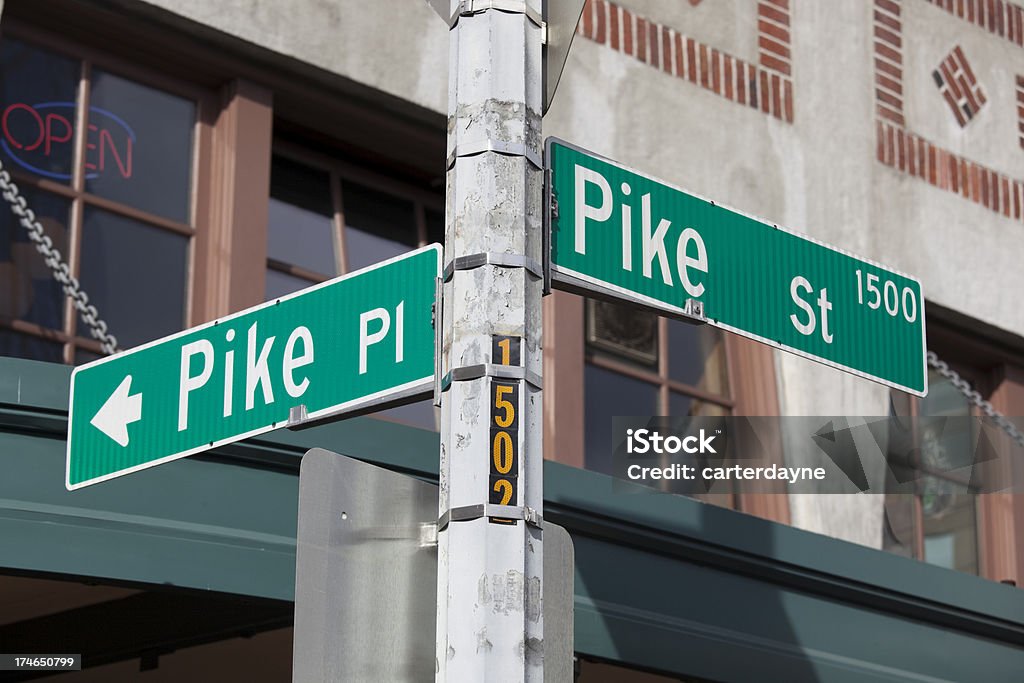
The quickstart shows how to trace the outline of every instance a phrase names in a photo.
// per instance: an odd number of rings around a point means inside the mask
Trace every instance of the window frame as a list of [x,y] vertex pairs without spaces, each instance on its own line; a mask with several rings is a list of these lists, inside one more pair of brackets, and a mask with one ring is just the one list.
[[[718,407],[727,416],[733,416],[736,402],[733,396],[733,385],[730,352],[725,331],[717,330],[722,339],[722,354],[725,370],[724,394],[716,394],[672,378],[669,371],[670,358],[668,318],[656,312],[651,312],[656,318],[657,330],[656,371],[647,370],[613,358],[615,353],[593,348],[584,339],[584,392],[586,388],[586,366],[591,365],[657,387],[657,415],[671,416],[671,395],[677,394]],[[696,494],[692,497],[705,502],[733,509],[739,509],[741,505],[739,492],[734,489],[729,492]],[[584,298],[584,306],[589,308],[588,299]],[[584,413],[584,426],[587,418]],[[585,315],[591,314],[589,309]]]
[[614,353],[585,347],[585,363],[653,385],[658,388],[658,408],[662,415],[669,415],[671,393],[679,394],[720,407],[728,414],[732,414],[736,404],[733,393],[730,350],[723,331],[722,333],[724,362],[726,366],[725,394],[717,394],[672,378],[669,373],[669,355],[665,352],[669,347],[668,319],[664,315],[654,314],[657,318],[657,371],[647,370],[613,358]]
[[412,203],[417,242],[410,250],[430,244],[426,215],[429,210],[445,215],[444,197],[380,173],[343,158],[312,150],[296,142],[275,139],[272,148],[272,154],[327,174],[331,196],[332,214],[332,239],[335,250],[334,258],[337,275],[324,274],[272,258],[268,253],[266,259],[266,268],[305,280],[311,285],[352,272],[346,236],[347,230],[343,197],[344,182],[352,182]]
[[[82,261],[82,243],[85,207],[95,208],[186,238],[185,276],[181,327],[185,329],[192,324],[195,316],[194,296],[196,289],[196,239],[202,228],[199,207],[208,201],[209,183],[201,160],[204,146],[209,137],[205,122],[214,113],[216,96],[201,86],[167,75],[152,67],[132,61],[114,52],[109,52],[5,15],[0,26],[0,41],[8,38],[31,44],[56,55],[76,61],[79,66],[78,81],[75,96],[76,105],[72,179],[66,184],[36,176],[21,169],[5,166],[19,187],[30,188],[59,197],[70,202],[66,228],[68,237],[66,251],[63,255],[74,277],[80,277]],[[189,192],[188,223],[181,223],[86,191],[84,165],[87,137],[81,133],[87,123],[93,72],[96,67],[112,74],[193,102],[196,108],[193,124]],[[103,355],[102,345],[91,337],[69,298],[65,294],[62,304],[62,328],[58,330],[14,318],[0,318],[0,328],[61,344],[63,363],[75,365],[78,350]]]
[[[925,545],[924,482],[924,477],[914,479],[914,493],[897,495],[912,495],[912,519],[913,520],[911,558],[927,563]],[[915,447],[913,451],[913,462],[909,464],[924,476],[952,483],[966,489],[970,489],[970,482],[945,471],[934,469],[922,461],[915,432]],[[967,494],[972,496],[975,524],[974,532],[976,545],[975,552],[978,576],[983,576],[983,551],[984,545],[982,529],[983,521],[980,500],[981,496],[968,490]],[[973,388],[984,396],[989,394],[983,372],[977,368],[973,368],[955,363],[950,363],[951,368],[971,384]],[[906,408],[906,417],[913,419],[919,417],[928,417],[921,413],[922,399],[902,392]],[[983,417],[977,406],[968,405],[969,416],[973,418]]]
[[[555,290],[544,299],[544,447],[545,457],[570,466],[583,468],[585,464],[585,440],[584,377],[589,355],[586,343],[586,298],[575,293]],[[763,344],[723,331],[728,396],[710,395],[696,387],[691,387],[699,400],[710,398],[711,402],[726,407],[730,415],[753,416],[778,416],[779,399],[775,368],[775,350]],[[714,502],[766,519],[785,524],[791,521],[789,497],[778,482],[766,482],[760,489],[725,495]],[[765,461],[784,465],[781,439],[778,443],[766,443]],[[659,345],[668,342],[661,338],[661,327],[667,329],[667,322],[659,321]],[[668,389],[663,387],[658,401],[665,405],[666,399]],[[635,377],[634,367],[627,367],[627,375]],[[654,377],[638,377],[645,381]],[[690,386],[679,383],[681,388]]]
[[[1024,416],[1024,338],[969,317],[959,312],[929,302],[927,312],[929,349],[934,351],[1000,412],[1008,416]],[[1007,492],[979,493],[975,497],[978,576],[997,581],[1008,581],[1024,587],[1024,495]],[[917,517],[922,511],[915,509],[914,559],[923,559],[923,534],[919,538]],[[1009,459],[1004,466],[1020,470],[1022,464],[1015,459]],[[1013,472],[1006,472],[1007,481],[1020,479],[1013,479]],[[919,495],[915,493],[915,506],[920,507]],[[972,406],[973,416],[979,416],[980,412]],[[916,404],[918,400],[908,396],[911,403]]]

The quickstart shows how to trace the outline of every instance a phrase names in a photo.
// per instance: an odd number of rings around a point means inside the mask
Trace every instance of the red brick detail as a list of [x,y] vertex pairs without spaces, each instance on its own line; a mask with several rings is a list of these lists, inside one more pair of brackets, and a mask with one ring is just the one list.
[[697,46],[696,41],[687,38],[687,77],[690,82],[695,83],[697,82],[696,72],[697,66]]
[[709,75],[710,70],[709,59],[709,47],[704,44],[700,44],[699,50],[700,72],[700,85],[706,89],[711,89]]
[[902,43],[900,36],[887,28],[883,26],[876,24],[874,30],[874,34],[875,38],[884,43],[887,43],[897,49],[901,49]]
[[610,37],[609,44],[612,49],[617,51],[620,50],[620,28],[621,14],[622,10],[617,6],[611,6],[609,14],[609,27]]
[[[882,164],[1018,221],[1024,220],[1024,182],[993,170],[936,145],[906,128],[902,104],[903,88],[901,51],[902,47],[901,0],[874,0],[876,135],[876,158]],[[987,101],[961,48],[955,46],[931,76],[960,124],[965,125]],[[1020,45],[1024,37],[1024,10],[1004,0],[926,0],[934,5],[998,35],[1003,35]],[[1019,143],[1024,148],[1024,74],[1015,77],[1019,125]]]
[[1024,76],[1018,74],[1015,79],[1018,120],[1018,130],[1019,142],[1022,148],[1024,148]]
[[900,15],[901,7],[897,1],[893,0],[876,0],[876,6],[877,8],[889,13],[898,18]]
[[660,62],[660,57],[659,40],[658,38],[660,26],[648,21],[648,42],[650,55],[649,64],[655,68],[659,68]]
[[758,33],[759,63],[761,67],[778,72],[786,76],[791,76],[790,31],[790,12],[789,3],[781,3],[770,0],[758,0]]
[[876,0],[874,12],[874,40],[876,79],[876,110],[879,117],[900,126],[905,125],[903,106],[902,67],[901,6],[891,0]]
[[1002,0],[938,0],[925,0],[938,8],[1020,46],[1024,45],[1024,8],[1016,4]]
[[634,46],[633,35],[635,27],[634,18],[628,10],[622,9],[623,21],[623,53],[629,56],[634,56]]
[[673,71],[673,55],[674,53],[672,41],[672,36],[673,30],[662,27],[661,32],[661,42],[662,70],[672,75],[675,75]]
[[1021,200],[1024,195],[1024,182],[1018,180],[938,147],[924,138],[897,125],[878,119],[876,123],[876,158],[880,163],[919,178],[932,186],[957,194],[1006,217],[1018,220],[1024,219],[1024,205]]
[[882,88],[887,90],[898,97],[902,97],[903,90],[900,82],[889,77],[881,73],[876,73],[875,80],[876,84]]
[[758,28],[760,36],[774,39],[784,45],[789,45],[790,41],[790,35],[789,30],[764,20],[758,20]]
[[[641,61],[647,62],[647,38],[648,34],[647,29],[647,20],[641,17],[636,17],[635,29],[636,37],[636,50],[635,57]],[[602,2],[593,2],[593,4],[598,5],[605,4]],[[596,35],[593,39],[596,41]]]
[[673,32],[674,38],[674,62],[675,66],[673,75],[681,78],[685,78],[686,70],[686,62],[685,39],[678,32]]
[[772,3],[761,0],[758,5],[758,13],[759,17],[772,21],[784,26],[789,26],[789,11],[781,9]]
[[721,53],[714,49],[711,49],[711,72],[712,90],[717,94],[722,94],[723,92],[721,77]]
[[725,89],[723,94],[727,99],[732,100],[734,99],[734,86],[733,61],[727,58],[723,60],[724,68],[724,83]]
[[964,127],[980,110],[986,99],[981,87],[978,83],[968,62],[960,47],[956,46],[942,61],[932,75],[942,95],[960,126]]
[[[740,61],[736,66],[736,101],[742,104],[746,104],[746,76],[743,62]],[[1024,123],[1023,121],[1021,124],[1021,135],[1024,136]],[[1024,145],[1024,141],[1020,142]],[[1021,139],[1024,140],[1023,136]]]
[[681,34],[678,30],[636,15],[609,0],[588,0],[577,32],[582,36],[645,63],[668,74],[691,82],[728,100],[757,109],[787,123],[792,123],[794,119],[790,30],[791,0],[758,0],[758,64],[753,64]]
[[783,80],[783,106],[786,123],[792,123],[794,119],[793,103],[792,82],[789,78],[788,79]]

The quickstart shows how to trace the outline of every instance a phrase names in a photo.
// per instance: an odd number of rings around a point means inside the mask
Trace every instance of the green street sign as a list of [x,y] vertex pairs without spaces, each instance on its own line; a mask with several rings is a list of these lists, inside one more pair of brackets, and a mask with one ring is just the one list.
[[66,487],[72,490],[292,424],[333,417],[426,395],[432,390],[435,373],[435,335],[432,317],[441,269],[442,248],[435,244],[215,321],[76,368],[72,374],[67,449]]
[[692,194],[555,139],[548,139],[546,159],[551,182],[549,204],[551,277],[556,287],[636,304],[691,319],[700,309],[709,324],[923,397],[927,392],[927,380],[924,304],[920,283],[915,278]]

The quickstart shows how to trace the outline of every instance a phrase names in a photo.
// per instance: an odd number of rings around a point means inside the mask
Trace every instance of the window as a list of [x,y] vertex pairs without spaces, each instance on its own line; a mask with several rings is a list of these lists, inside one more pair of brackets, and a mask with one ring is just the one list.
[[665,318],[628,306],[588,299],[586,306],[585,425],[585,467],[610,474],[612,465],[610,428],[612,416],[621,415],[713,416],[730,414],[733,405],[730,394],[723,335],[719,330],[705,325],[697,326]]
[[[954,469],[968,468],[973,460],[973,435],[965,432],[951,439],[945,434],[941,446],[932,440],[928,426],[922,426],[919,445],[910,453],[911,461],[904,464],[917,471],[912,479],[916,485],[916,493],[889,493],[886,497],[886,525],[883,536],[885,550],[958,571],[979,574],[979,554],[977,492],[971,490],[968,475],[958,476]],[[970,417],[976,414],[963,394],[947,379],[933,370],[929,375],[929,393],[924,399],[913,399],[903,392],[893,391],[893,411],[899,416]]]
[[[268,301],[343,273],[348,273],[431,243],[444,241],[444,201],[442,196],[402,184],[351,164],[280,144],[272,160],[265,297]],[[437,412],[430,402],[423,401],[380,412],[377,416],[432,430],[438,429]]]
[[[199,95],[180,84],[168,82],[129,66],[108,63],[62,41],[60,51],[45,46],[47,41],[10,36],[6,26],[0,48],[0,156],[52,242],[58,248],[123,349],[178,331],[187,324],[191,241],[195,232],[193,217],[193,167]],[[92,339],[21,226],[5,205],[0,213],[0,354],[50,361],[75,363],[95,359],[101,351],[99,343]]]
[[351,272],[427,244],[444,240],[443,197],[398,185],[357,167],[308,154],[293,151],[275,154],[272,163],[266,289],[265,296],[268,300],[344,273]]

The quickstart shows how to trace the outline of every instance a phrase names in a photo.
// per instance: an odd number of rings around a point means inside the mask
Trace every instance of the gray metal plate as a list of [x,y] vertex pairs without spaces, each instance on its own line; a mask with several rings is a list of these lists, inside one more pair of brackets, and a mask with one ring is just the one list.
[[[303,458],[300,474],[296,572],[293,680],[301,683],[326,681],[430,681],[434,676],[436,580],[437,568],[436,525],[438,505],[437,486],[321,449],[311,449]],[[570,537],[563,527],[544,523],[544,573],[545,681],[562,683],[572,681],[573,633],[573,551]]]

